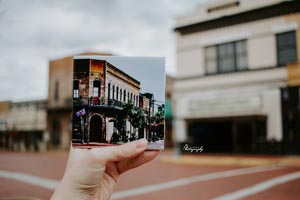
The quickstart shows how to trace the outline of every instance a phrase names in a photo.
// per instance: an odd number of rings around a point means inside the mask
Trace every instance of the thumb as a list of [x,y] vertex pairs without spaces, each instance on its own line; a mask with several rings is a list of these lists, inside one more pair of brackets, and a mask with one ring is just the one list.
[[135,157],[136,156],[145,151],[147,147],[147,140],[145,139],[141,139],[139,140],[127,143],[122,145],[114,146],[109,147],[95,148],[91,150],[92,155],[102,164],[104,165],[108,162],[122,161],[123,160]]

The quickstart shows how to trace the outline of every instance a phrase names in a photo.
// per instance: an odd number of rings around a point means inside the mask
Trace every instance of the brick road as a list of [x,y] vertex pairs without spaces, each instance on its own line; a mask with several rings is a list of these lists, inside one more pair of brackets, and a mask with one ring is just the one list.
[[[164,151],[157,159],[141,167],[131,171],[121,176],[117,187],[113,197],[116,199],[132,200],[139,199],[184,199],[191,200],[220,198],[218,199],[233,199],[237,194],[242,199],[300,199],[300,193],[299,187],[300,183],[300,166],[300,157],[251,156],[238,156],[210,155],[200,154],[196,156],[187,155],[189,156],[174,157],[173,152],[168,151]],[[37,177],[46,178],[43,180],[53,180],[56,182],[62,178],[67,159],[67,152],[35,153],[16,153],[0,151],[0,199],[49,199],[53,191],[52,189],[46,186],[36,185],[7,177],[3,178],[6,174],[14,174],[23,173]]]

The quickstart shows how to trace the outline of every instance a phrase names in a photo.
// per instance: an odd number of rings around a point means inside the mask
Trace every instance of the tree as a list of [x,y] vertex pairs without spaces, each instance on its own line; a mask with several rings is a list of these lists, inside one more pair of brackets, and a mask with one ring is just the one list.
[[[116,115],[115,122],[115,127],[118,131],[120,135],[122,141],[125,141],[126,139],[126,120],[128,120],[131,124],[135,130],[144,128],[146,122],[146,118],[147,116],[144,110],[140,108],[134,106],[133,102],[131,101],[127,102],[129,103],[123,104],[123,106],[121,112],[120,112]],[[136,139],[134,134],[133,133],[129,133],[132,134],[132,139],[130,140],[134,140]]]
[[156,138],[153,140],[162,139],[164,138],[164,122],[165,118],[164,105],[158,107],[158,112],[154,114],[156,115],[154,117],[153,115],[153,120],[156,121],[157,127],[155,128],[156,130],[156,134],[157,132]]

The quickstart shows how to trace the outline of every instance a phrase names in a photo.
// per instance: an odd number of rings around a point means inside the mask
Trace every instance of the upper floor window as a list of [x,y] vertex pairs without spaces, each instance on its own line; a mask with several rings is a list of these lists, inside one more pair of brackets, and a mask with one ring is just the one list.
[[124,89],[123,101],[126,102],[126,90]]
[[241,40],[243,41],[238,41],[211,46],[205,48],[205,55],[206,73],[209,74],[214,74],[231,72],[240,71],[247,69],[247,45],[246,40]]
[[112,84],[108,83],[108,99],[110,99],[111,85]]
[[59,81],[56,81],[55,84],[55,92],[54,97],[55,101],[58,101],[59,97]]
[[116,90],[116,100],[119,100],[119,87],[117,85]]
[[277,51],[278,65],[284,65],[290,63],[296,62],[297,60],[296,41],[295,31],[290,31],[292,32],[288,32],[277,34],[276,37],[277,47]]
[[218,67],[217,64],[217,50],[216,46],[209,46],[211,47],[206,47],[205,50],[205,57],[206,69],[206,73],[209,74],[213,74],[217,73],[218,69],[216,68]]
[[122,89],[120,89],[120,101],[122,101],[122,93],[123,93]]

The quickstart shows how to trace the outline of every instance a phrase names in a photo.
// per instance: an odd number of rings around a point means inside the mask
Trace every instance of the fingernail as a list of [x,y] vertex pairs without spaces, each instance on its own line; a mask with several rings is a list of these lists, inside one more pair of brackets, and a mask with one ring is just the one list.
[[143,138],[144,139],[140,139],[136,141],[136,146],[138,149],[145,148],[147,145],[147,140]]

